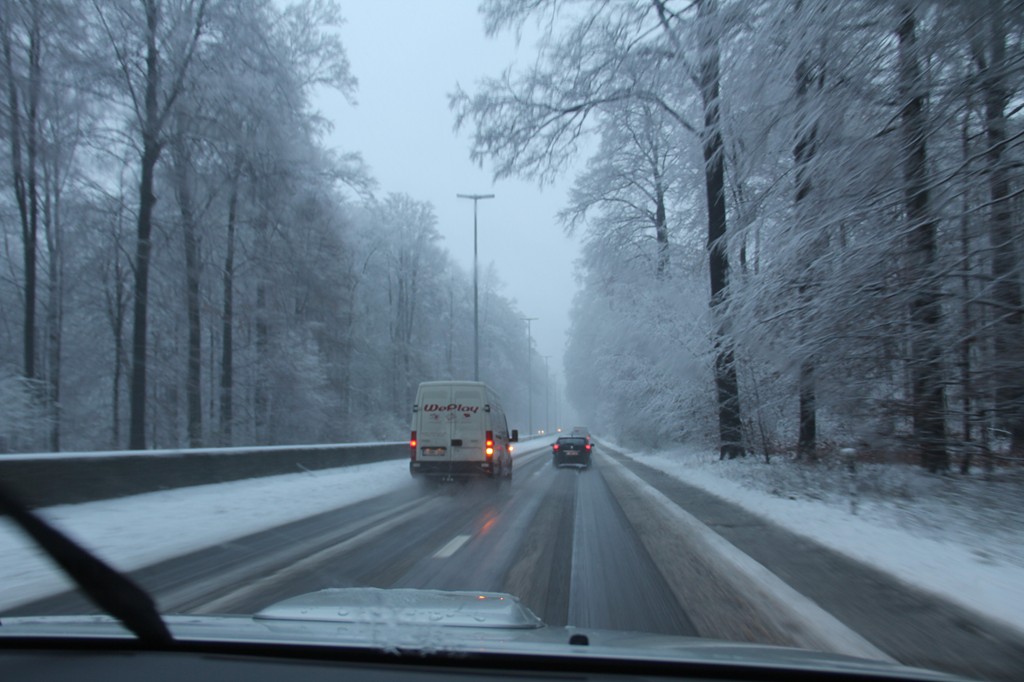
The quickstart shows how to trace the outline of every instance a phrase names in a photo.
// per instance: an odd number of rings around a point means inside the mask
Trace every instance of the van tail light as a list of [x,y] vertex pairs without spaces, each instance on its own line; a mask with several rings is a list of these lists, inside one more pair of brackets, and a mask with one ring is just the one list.
[[493,432],[488,430],[485,437],[485,454],[489,457],[493,456],[494,451],[494,447]]
[[411,458],[414,462],[416,458],[417,438],[417,432],[412,430],[411,434],[409,444],[411,452]]

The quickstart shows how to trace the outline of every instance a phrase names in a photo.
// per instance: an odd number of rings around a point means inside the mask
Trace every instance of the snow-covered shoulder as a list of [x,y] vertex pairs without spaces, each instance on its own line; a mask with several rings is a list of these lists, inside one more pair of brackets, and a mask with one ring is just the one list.
[[1020,472],[1004,472],[989,476],[934,476],[914,467],[894,464],[858,464],[852,473],[840,461],[808,466],[777,457],[769,464],[757,457],[720,461],[717,454],[705,449],[682,447],[666,451],[628,453],[632,458],[743,507],[783,527],[876,568],[918,588],[923,589],[1024,632],[1024,510],[1020,503]]
[[[339,468],[203,485],[78,504],[54,506],[40,512],[50,522],[120,570],[131,570],[336,508],[370,499],[410,484],[404,461],[388,461]],[[65,577],[20,530],[6,519],[0,521],[0,607],[9,608],[71,587]]]

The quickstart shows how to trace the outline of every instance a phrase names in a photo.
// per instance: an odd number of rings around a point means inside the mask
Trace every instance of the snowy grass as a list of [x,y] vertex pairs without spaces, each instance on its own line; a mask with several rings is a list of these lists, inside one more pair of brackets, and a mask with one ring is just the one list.
[[630,453],[632,458],[739,505],[784,527],[888,573],[901,580],[931,592],[1024,631],[1024,472],[1014,469],[987,476],[933,476],[916,467],[896,464],[857,464],[852,473],[840,458],[810,465],[777,455],[769,465],[757,456],[719,462],[718,453],[699,448],[681,447],[666,451]]

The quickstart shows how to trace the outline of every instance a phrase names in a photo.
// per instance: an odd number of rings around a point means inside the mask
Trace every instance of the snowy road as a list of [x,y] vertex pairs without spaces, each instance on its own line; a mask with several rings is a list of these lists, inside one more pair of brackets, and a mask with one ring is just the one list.
[[[150,565],[133,573],[166,612],[250,613],[283,598],[327,587],[358,586],[496,590],[516,594],[547,623],[717,637],[822,648],[863,655],[886,655],[905,663],[959,672],[990,679],[1013,679],[1024,666],[1024,645],[1011,634],[943,602],[907,591],[882,574],[802,540],[731,505],[618,455],[609,448],[599,448],[592,470],[552,469],[546,447],[530,454],[523,447],[512,487],[496,490],[486,483],[423,489],[408,479],[365,500]],[[90,612],[89,604],[66,593],[7,610],[5,614]],[[396,476],[406,476],[404,463],[395,462]]]
[[[411,481],[397,490],[369,500],[141,569],[134,575],[156,597],[163,612],[250,613],[283,598],[326,587],[351,586],[399,587],[507,591],[517,594],[548,623],[697,635],[680,606],[663,598],[665,586],[660,573],[633,535],[598,471],[554,470],[545,449],[518,459],[513,486],[497,490],[485,481],[423,489]],[[22,606],[12,613],[62,613],[90,610],[78,597],[64,595]],[[398,475],[406,476],[404,462],[394,464]]]

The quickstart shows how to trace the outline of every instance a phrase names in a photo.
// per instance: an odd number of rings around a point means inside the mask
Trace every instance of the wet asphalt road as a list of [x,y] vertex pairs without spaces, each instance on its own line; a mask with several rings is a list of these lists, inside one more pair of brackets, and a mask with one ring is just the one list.
[[[750,515],[735,506],[658,473],[602,446],[591,470],[552,467],[547,448],[531,452],[524,443],[511,485],[495,486],[486,481],[427,488],[412,482],[393,493],[139,570],[132,575],[155,596],[163,612],[251,613],[282,599],[328,587],[363,586],[501,591],[515,594],[548,624],[728,638],[782,644],[793,643],[760,606],[712,573],[713,567],[686,547],[687,537],[659,538],[644,534],[643,509],[625,495],[615,462],[623,463],[641,478],[893,658],[904,663],[988,679],[1017,680],[1024,669],[1024,643],[1012,633],[963,610],[899,585],[883,574],[824,549]],[[92,606],[76,595],[64,594],[23,606],[4,615],[93,612]],[[396,462],[396,475],[406,475],[404,462]]]
[[[515,594],[547,623],[687,635],[698,635],[679,603],[664,598],[666,587],[657,567],[634,535],[598,469],[553,468],[546,448],[518,457],[512,483],[495,486],[490,480],[425,487],[411,481],[399,491],[136,571],[133,576],[155,597],[162,612],[251,613],[287,597],[328,587],[363,586],[501,591]],[[19,607],[5,615],[86,613],[95,611],[84,598],[74,594],[63,594]],[[407,476],[404,462],[395,462],[396,474]]]

